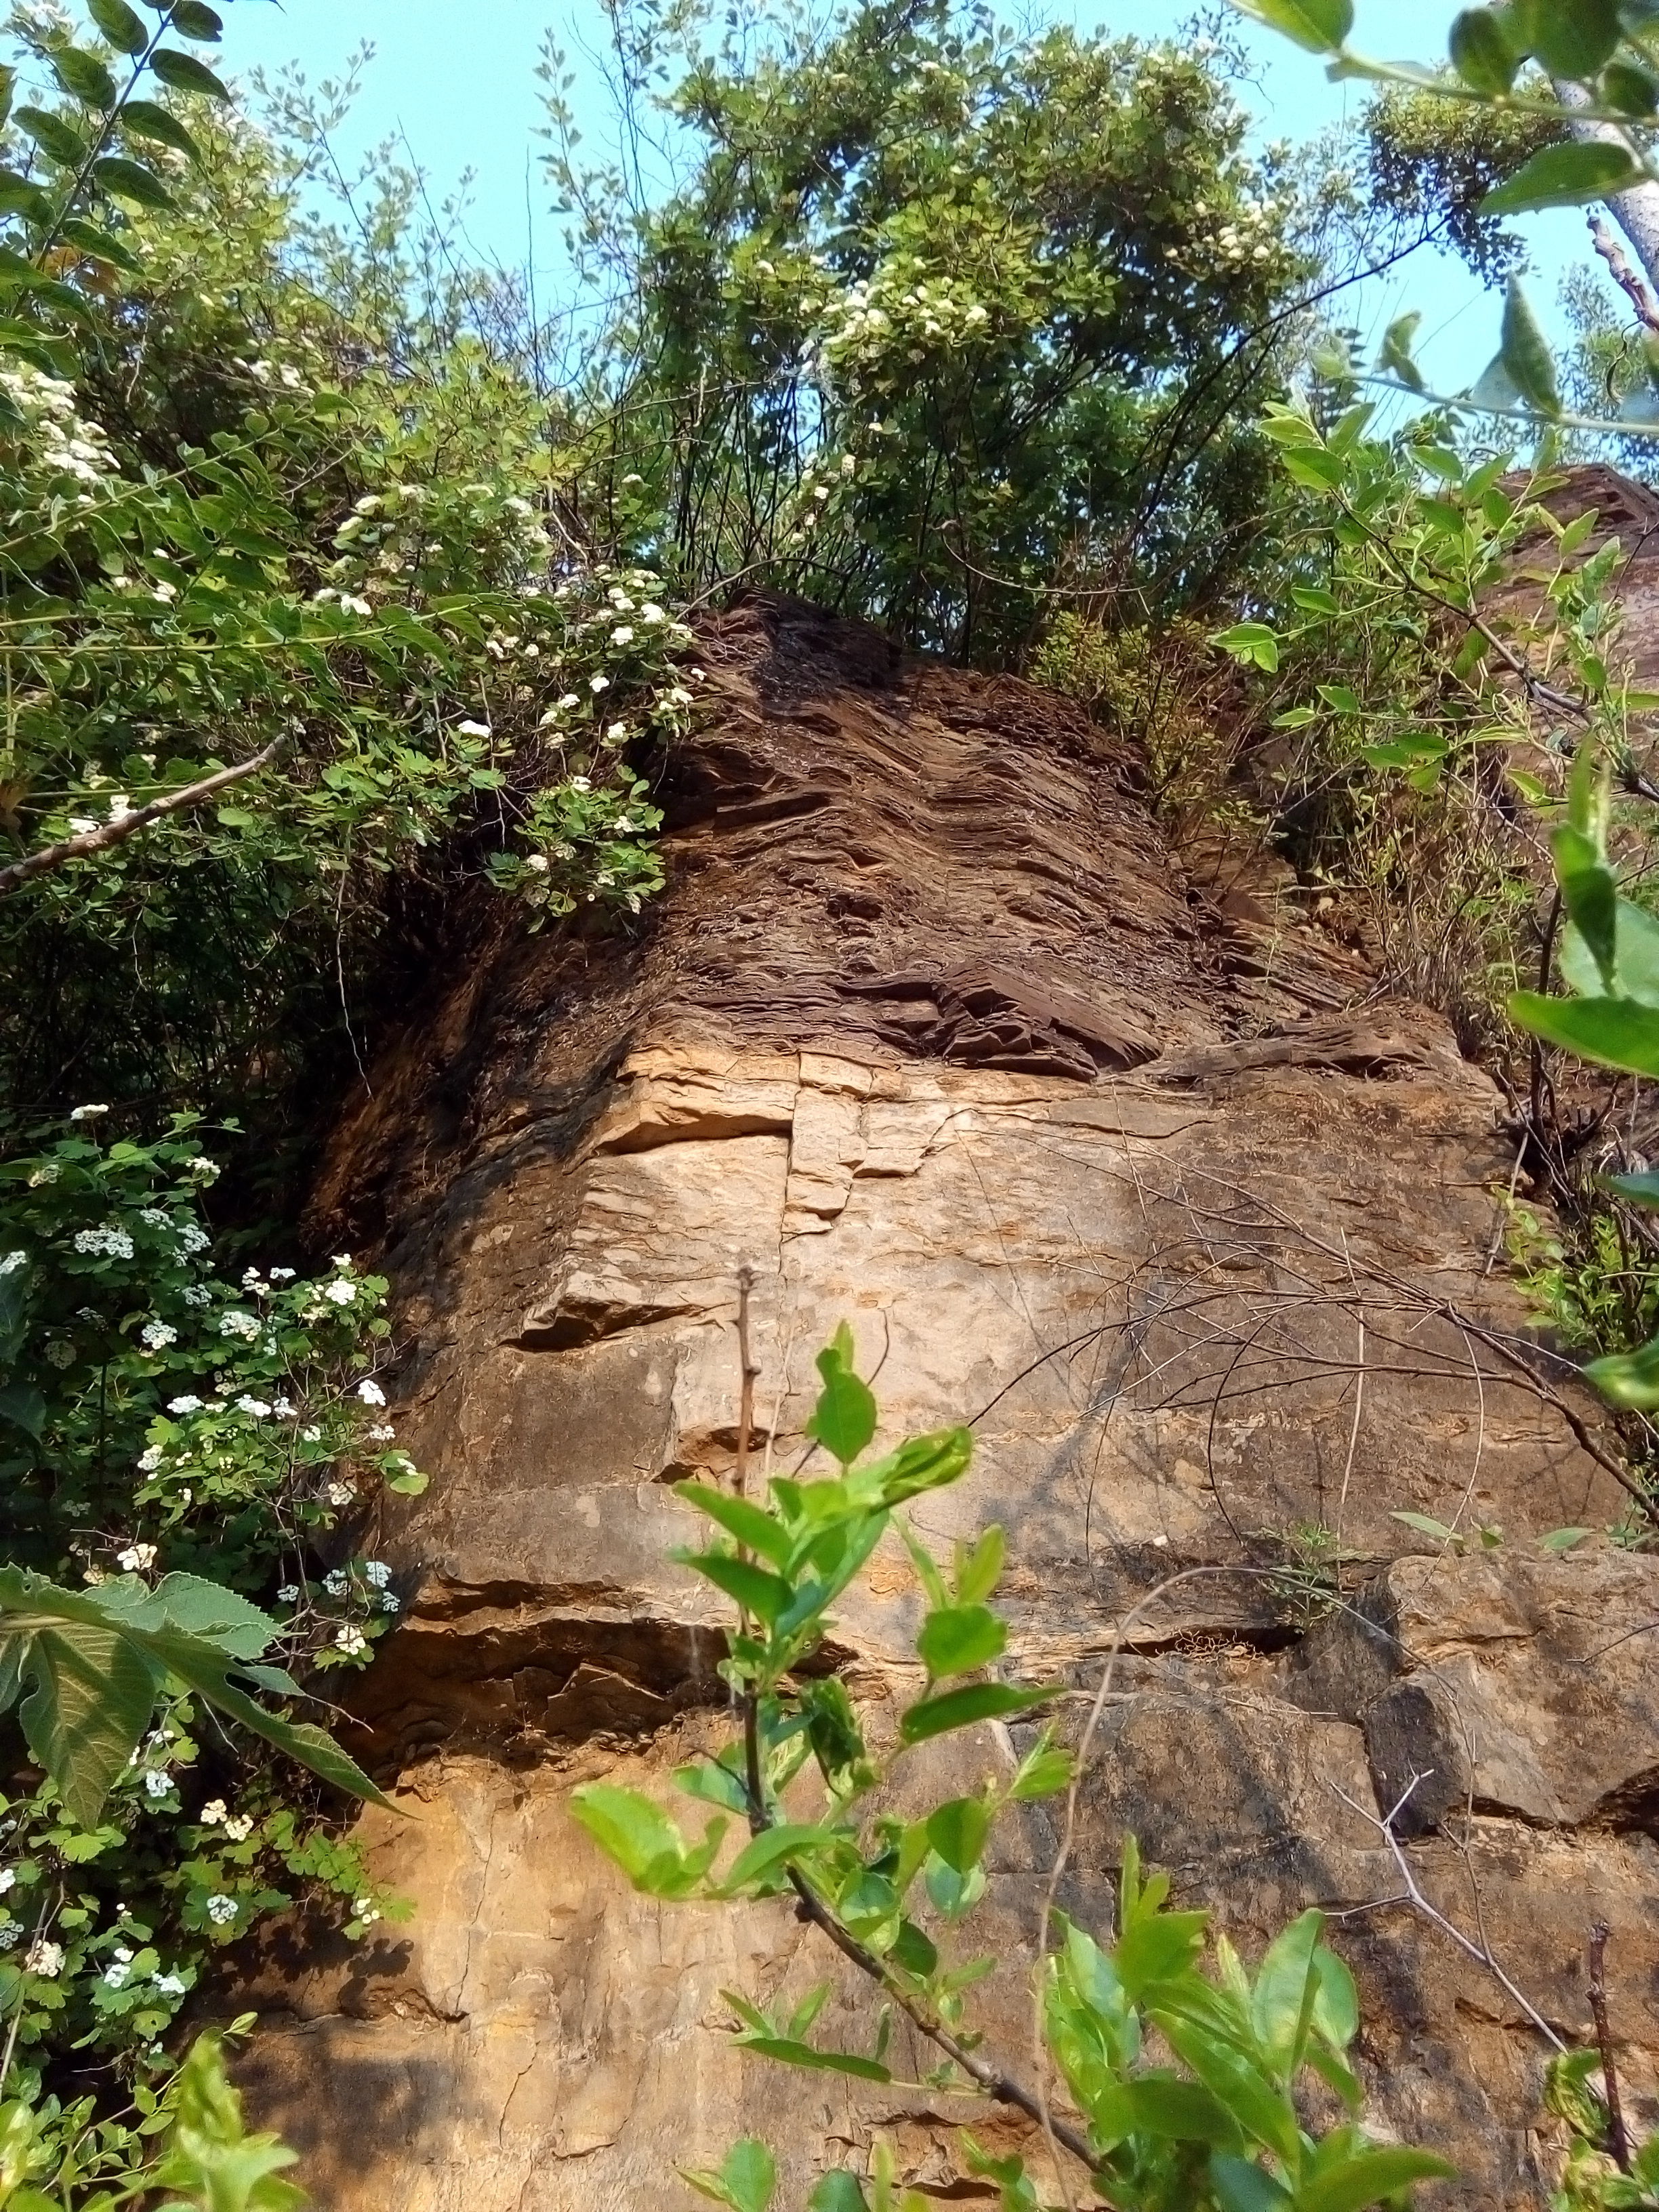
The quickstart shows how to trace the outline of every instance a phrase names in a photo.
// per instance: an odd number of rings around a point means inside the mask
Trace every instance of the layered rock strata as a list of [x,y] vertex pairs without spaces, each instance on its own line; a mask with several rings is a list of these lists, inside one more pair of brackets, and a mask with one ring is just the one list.
[[[1030,687],[900,659],[873,634],[773,601],[729,614],[707,636],[708,714],[672,773],[666,895],[633,940],[552,937],[482,956],[436,994],[343,1134],[318,1202],[330,1231],[380,1240],[407,1301],[401,1434],[434,1481],[372,1540],[397,1566],[407,1617],[364,1683],[356,1743],[416,1817],[364,1819],[378,1871],[417,1902],[414,1923],[347,1954],[298,1933],[249,1972],[267,2020],[248,2077],[331,2212],[556,2212],[652,2205],[745,2130],[775,2143],[793,2204],[819,2169],[895,2131],[930,2191],[963,2197],[956,2127],[1014,2138],[963,2099],[908,2097],[743,2060],[719,2034],[724,1986],[764,2002],[836,1972],[833,1956],[781,1906],[665,1907],[630,1893],[568,1816],[570,1786],[596,1774],[652,1781],[722,1729],[720,1613],[666,1553],[689,1532],[672,1480],[730,1476],[737,1440],[736,1281],[752,1273],[760,1455],[779,1468],[801,1461],[817,1347],[845,1317],[881,1401],[884,1437],[970,1419],[974,1471],[915,1512],[933,1542],[1003,1523],[1017,1668],[1066,1687],[1054,1710],[1073,1730],[1120,1633],[1127,1637],[1085,1790],[1068,1905],[1099,1923],[1126,1831],[1249,1950],[1310,1902],[1325,1906],[1366,1998],[1361,2059],[1376,2124],[1449,2152],[1466,2172],[1443,2203],[1537,2205],[1549,2151],[1534,2132],[1547,2035],[1587,2033],[1583,1947],[1591,1918],[1612,1923],[1613,2013],[1638,2108],[1656,2046],[1656,1749],[1647,1673],[1659,1570],[1595,1538],[1556,1559],[1538,1536],[1616,1522],[1625,1501],[1563,1364],[1530,1339],[1495,1252],[1510,1168],[1492,1091],[1420,1008],[1370,1001],[1365,975],[1293,911],[1224,913],[1190,884],[1148,805],[1137,754]],[[984,1917],[994,2039],[1017,2065],[1030,2045],[1025,1968],[1054,1832],[1039,1808],[1000,1834]],[[838,1620],[833,1656],[875,1717],[912,1686],[916,1589],[896,1545]],[[988,1729],[934,1757],[939,1786],[968,1785],[1015,1755],[1023,1732]],[[1407,1901],[1403,1871],[1504,1972],[1481,1966]],[[825,2029],[860,2034],[855,1990],[838,1983]],[[1426,1540],[1400,1513],[1440,1522],[1474,1549]]]

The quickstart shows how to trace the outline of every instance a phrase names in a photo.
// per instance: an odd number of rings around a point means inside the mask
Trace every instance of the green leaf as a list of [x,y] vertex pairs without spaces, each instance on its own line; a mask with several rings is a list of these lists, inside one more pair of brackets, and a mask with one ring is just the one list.
[[1422,315],[1418,310],[1395,319],[1388,327],[1376,362],[1378,371],[1395,375],[1411,389],[1420,392],[1425,387],[1422,375],[1412,356],[1412,343]]
[[1617,0],[1535,0],[1526,10],[1527,24],[1535,57],[1549,74],[1583,82],[1594,78],[1613,53],[1621,38]]
[[152,210],[170,210],[173,204],[172,195],[151,171],[137,162],[121,156],[106,156],[94,163],[91,173],[93,181],[107,194]]
[[822,2175],[807,2199],[807,2212],[869,2212],[868,2203],[862,2185],[854,2174],[843,2169],[837,2169]]
[[30,105],[16,109],[12,120],[53,161],[64,168],[79,169],[90,151],[88,142],[61,117]]
[[769,1626],[775,1626],[795,1594],[790,1583],[763,1568],[727,1553],[713,1552],[702,1553],[679,1553],[674,1555],[720,1588]]
[[1277,672],[1279,659],[1279,639],[1270,627],[1256,622],[1242,622],[1210,636],[1207,642],[1231,654],[1243,664],[1257,665],[1267,672]]
[[169,146],[199,164],[202,157],[198,142],[178,118],[159,104],[142,98],[127,100],[121,112],[120,121],[123,130],[133,136]]
[[1431,2154],[1401,2146],[1385,2146],[1365,2149],[1304,2184],[1296,2196],[1297,2212],[1357,2212],[1421,2180],[1455,2178],[1456,2168]]
[[386,1478],[385,1487],[396,1494],[415,1496],[423,1494],[429,1486],[430,1477],[423,1472],[412,1469]]
[[1413,1511],[1395,1510],[1389,1516],[1414,1531],[1436,1541],[1460,1546],[1465,1540],[1458,1532],[1434,1517]]
[[1316,1959],[1324,1918],[1317,1910],[1308,1910],[1293,1920],[1274,1940],[1262,1960],[1253,1991],[1251,2017],[1257,2040],[1272,2069],[1285,2081],[1296,2073],[1320,1988]]
[[81,217],[67,217],[60,226],[63,238],[88,256],[131,273],[139,273],[143,266],[136,256],[104,230]]
[[1525,991],[1512,994],[1507,1005],[1511,1018],[1531,1033],[1590,1060],[1639,1074],[1659,1077],[1659,1012],[1631,1000],[1610,997],[1562,1000]]
[[571,1811],[604,1850],[620,1865],[635,1887],[652,1895],[684,1895],[700,1877],[700,1872],[687,1873],[694,1860],[679,1830],[653,1801],[635,1791],[610,1784],[594,1784],[581,1786],[571,1794]]
[[1517,278],[1510,278],[1502,325],[1500,357],[1504,369],[1522,399],[1539,412],[1553,417],[1561,412],[1561,402],[1551,351]]
[[1222,2212],[1282,2212],[1295,2203],[1289,2191],[1255,2163],[1218,2150],[1212,2154],[1209,2168],[1212,2186]]
[[119,1631],[65,1620],[34,1631],[21,1666],[32,1686],[20,1709],[20,1719],[33,1758],[60,1785],[66,1808],[83,1826],[94,1826],[108,1790],[127,1767],[149,1722],[161,1686],[161,1671]]
[[1600,1178],[1602,1187],[1632,1204],[1646,1207],[1659,1207],[1659,1171],[1650,1170],[1643,1173]]
[[200,42],[214,43],[222,40],[223,21],[204,0],[174,0],[170,17],[170,27],[184,36]]
[[1052,1729],[1045,1729],[1036,1744],[1021,1762],[1010,1787],[1009,1796],[1018,1802],[1037,1800],[1067,1788],[1077,1768],[1073,1753],[1052,1744]]
[[1611,996],[1614,988],[1617,894],[1613,878],[1596,842],[1571,824],[1563,824],[1555,830],[1552,842],[1556,873],[1569,914],[1596,963],[1607,993]]
[[1655,1340],[1632,1353],[1612,1355],[1588,1363],[1583,1371],[1585,1377],[1613,1403],[1646,1412],[1659,1408],[1659,1340]]
[[917,1651],[934,1680],[963,1673],[985,1666],[1000,1656],[1006,1644],[1006,1626],[994,1611],[981,1603],[933,1609],[927,1613],[917,1639]]
[[196,57],[175,49],[160,48],[150,58],[149,66],[155,76],[173,90],[206,96],[222,102],[229,100],[229,93],[219,78]]
[[878,2082],[888,2082],[893,2079],[890,2069],[879,2062],[854,2054],[821,2050],[804,2043],[781,2038],[744,2035],[742,2047],[781,2062],[807,2069],[831,2071]]
[[830,1346],[818,1355],[817,1363],[824,1382],[813,1414],[805,1425],[805,1433],[819,1441],[844,1467],[851,1464],[868,1445],[876,1431],[878,1413],[874,1395],[842,1357],[838,1345]]
[[877,1480],[882,1504],[890,1507],[926,1492],[942,1487],[959,1479],[970,1464],[973,1448],[972,1431],[961,1426],[906,1440],[889,1458],[860,1472]]
[[118,95],[116,86],[106,67],[93,55],[74,47],[62,47],[50,56],[53,72],[64,91],[82,105],[106,113],[116,105]]
[[990,1827],[990,1810],[982,1798],[964,1796],[948,1801],[936,1808],[926,1822],[928,1844],[948,1866],[959,1874],[967,1875],[980,1862]]
[[1597,141],[1565,143],[1544,148],[1529,158],[1518,172],[1486,194],[1479,206],[1482,216],[1498,216],[1555,206],[1575,205],[1606,197],[1640,179],[1641,169],[1627,149]]
[[86,0],[88,12],[102,37],[118,52],[130,55],[140,54],[149,43],[149,33],[143,21],[125,0]]
[[836,1832],[822,1825],[781,1824],[754,1837],[740,1853],[721,1881],[720,1894],[737,1895],[750,1883],[762,1878],[789,1859],[835,1840]]
[[1305,49],[1316,53],[1334,53],[1342,46],[1352,31],[1354,14],[1351,0],[1235,0],[1243,12],[1281,33]]
[[1587,1527],[1566,1527],[1548,1532],[1538,1539],[1539,1548],[1545,1553],[1554,1555],[1565,1553],[1596,1533],[1594,1528]]
[[730,2212],[766,2212],[776,2186],[776,2166],[769,2148],[757,2138],[744,2138],[732,2147],[717,2172],[678,2169],[684,2179],[703,2195],[730,2208]]
[[0,1423],[21,1431],[38,1443],[40,1440],[47,1410],[46,1397],[37,1389],[20,1385],[10,1385],[0,1389]]
[[901,1725],[901,1740],[907,1747],[944,1733],[987,1719],[1005,1717],[1051,1699],[1057,1693],[1054,1686],[1017,1689],[1000,1683],[968,1685],[912,1705],[903,1715]]
[[674,1485],[675,1494],[716,1522],[741,1543],[781,1567],[788,1559],[793,1539],[775,1517],[754,1504],[719,1491],[708,1483],[684,1480]]
[[1521,58],[1513,52],[1494,12],[1487,7],[1466,9],[1454,20],[1449,36],[1449,52],[1454,65],[1467,84],[1488,95],[1508,94]]
[[1318,1984],[1312,2016],[1314,2030],[1335,2050],[1346,2049],[1358,2030],[1359,2014],[1358,1994],[1353,1978],[1346,1963],[1322,1944],[1315,1954],[1315,1967]]
[[956,1595],[960,1603],[969,1604],[988,1599],[1000,1577],[1006,1556],[1006,1540],[1003,1529],[994,1523],[983,1532],[973,1549],[958,1558],[955,1572]]

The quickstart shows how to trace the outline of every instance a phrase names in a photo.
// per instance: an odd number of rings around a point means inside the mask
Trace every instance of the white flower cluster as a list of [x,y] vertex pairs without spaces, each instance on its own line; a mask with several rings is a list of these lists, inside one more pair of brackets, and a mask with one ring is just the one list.
[[15,1249],[0,1259],[0,1278],[12,1273],[27,1263],[27,1253],[21,1249]]
[[258,1317],[240,1310],[232,1309],[222,1316],[219,1323],[219,1332],[222,1335],[251,1340],[259,1336],[260,1325]]
[[73,385],[21,364],[0,373],[0,390],[22,418],[21,426],[8,428],[7,442],[15,446],[12,483],[18,504],[14,520],[27,504],[45,501],[61,490],[64,477],[87,487],[100,487],[118,466],[104,428],[76,414]]
[[125,1572],[136,1573],[147,1572],[154,1566],[157,1555],[157,1547],[149,1543],[138,1543],[128,1547],[117,1555],[117,1565]]
[[73,1248],[78,1254],[128,1260],[133,1258],[135,1249],[131,1237],[125,1231],[112,1224],[100,1228],[83,1230],[76,1232],[72,1239]]
[[830,295],[821,308],[824,331],[818,350],[826,367],[887,367],[896,355],[915,364],[937,346],[957,347],[988,332],[991,313],[964,283],[922,276],[927,265],[921,256],[901,257],[868,279],[856,281],[844,292]]
[[178,1331],[168,1325],[158,1320],[147,1323],[141,1333],[141,1341],[145,1348],[153,1352],[158,1352],[169,1346],[177,1341]]

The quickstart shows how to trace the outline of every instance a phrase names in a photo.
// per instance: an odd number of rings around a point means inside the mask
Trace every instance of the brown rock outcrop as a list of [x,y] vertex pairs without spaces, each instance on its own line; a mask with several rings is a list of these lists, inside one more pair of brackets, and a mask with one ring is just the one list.
[[[779,1465],[799,1458],[816,1348],[845,1316],[876,1379],[885,1437],[971,1418],[979,1445],[972,1475],[917,1510],[934,1540],[1002,1522],[1018,1667],[1091,1692],[1121,1623],[1139,1606],[1085,1796],[1070,1904],[1094,1918],[1127,1829],[1249,1949],[1309,1902],[1325,1905],[1364,1984],[1372,2118],[1456,2157],[1467,2175],[1443,2203],[1541,2203],[1534,2122],[1545,2039],[1510,1990],[1407,1910],[1376,1813],[1419,1761],[1415,1878],[1460,1925],[1480,1925],[1526,2001],[1564,2036],[1583,2033],[1583,1936],[1596,1914],[1613,1924],[1614,2021],[1638,2082],[1659,2040],[1655,2009],[1655,1704],[1644,1685],[1659,1568],[1597,1545],[1549,1559],[1533,1539],[1620,1513],[1594,1423],[1488,1259],[1510,1164],[1489,1086],[1420,1008],[1364,1004],[1364,975],[1291,911],[1241,921],[1191,889],[1142,796],[1137,763],[1062,703],[1024,687],[896,659],[879,639],[787,604],[756,603],[710,629],[708,726],[673,769],[667,894],[633,940],[539,939],[479,959],[380,1067],[318,1199],[324,1220],[388,1242],[410,1342],[400,1431],[434,1482],[376,1536],[408,1595],[406,1620],[363,1683],[361,1741],[420,1817],[364,1820],[380,1873],[416,1899],[416,1921],[350,1955],[269,1956],[252,1976],[269,2021],[248,2068],[264,2119],[290,2132],[330,2212],[545,2212],[643,2206],[748,2129],[775,2142],[796,2203],[817,2169],[891,2124],[929,2188],[964,2194],[952,2157],[961,2100],[884,2108],[883,2093],[744,2063],[718,2035],[722,1985],[767,2000],[832,1971],[817,1942],[780,1905],[707,1911],[639,1899],[599,1860],[563,1809],[572,1784],[599,1772],[655,1777],[720,1729],[718,1614],[666,1553],[687,1531],[671,1480],[729,1469],[736,1441],[735,1277],[752,1268],[761,1417]],[[1011,2058],[1029,2042],[1022,1969],[1054,1835],[1040,1808],[1000,1838],[980,1947],[1002,1960],[988,2002]],[[836,1629],[837,1662],[875,1707],[907,1684],[915,1595],[907,1565],[884,1554]],[[1394,1516],[1503,1530],[1498,1550],[1453,1558]],[[1016,1747],[990,1728],[937,1758],[971,1781]],[[1306,1630],[1335,1559],[1364,1602]]]

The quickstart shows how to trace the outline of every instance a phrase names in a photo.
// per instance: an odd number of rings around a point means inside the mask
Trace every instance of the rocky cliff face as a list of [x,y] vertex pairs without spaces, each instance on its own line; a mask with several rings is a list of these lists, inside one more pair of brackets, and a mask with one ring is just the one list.
[[[716,2033],[726,1986],[765,2001],[834,1972],[833,1957],[782,1908],[666,1908],[631,1893],[567,1816],[571,1784],[598,1774],[655,1778],[720,1730],[717,1620],[666,1550],[688,1533],[670,1480],[729,1471],[736,1443],[738,1271],[753,1269],[759,1419],[774,1465],[799,1461],[817,1346],[848,1318],[890,1436],[970,1418],[979,1443],[972,1476],[920,1510],[935,1540],[1003,1522],[1018,1667],[1074,1689],[1056,1708],[1074,1730],[1120,1625],[1135,1610],[1085,1795],[1070,1907],[1096,1919],[1127,1829],[1249,1950],[1306,1904],[1322,1905],[1363,1984],[1372,2121],[1449,2153],[1466,2172],[1443,2203],[1535,2205],[1548,2149],[1532,2133],[1547,2034],[1585,2036],[1587,1923],[1608,1920],[1613,2021],[1638,2103],[1659,2037],[1659,1750],[1646,1631],[1659,1620],[1659,1571],[1597,1543],[1553,1559],[1533,1540],[1619,1513],[1590,1408],[1534,1344],[1492,1254],[1509,1158],[1492,1091],[1421,1009],[1369,1001],[1365,975],[1287,908],[1212,894],[1155,824],[1133,754],[1030,688],[897,659],[875,635],[772,602],[740,608],[709,632],[708,726],[674,768],[667,895],[633,943],[539,939],[476,960],[379,1070],[318,1200],[331,1227],[384,1242],[409,1299],[402,1434],[434,1481],[374,1541],[399,1567],[408,1618],[364,1684],[361,1741],[416,1817],[367,1816],[380,1872],[417,1900],[416,1921],[346,1956],[300,1941],[251,1974],[268,2022],[249,2069],[264,2118],[289,2132],[331,2212],[593,2212],[657,2203],[746,2129],[779,2148],[794,2203],[818,2167],[893,2125],[933,2191],[968,2198],[952,2150],[959,2123],[1000,2132],[961,2100],[916,2100],[739,2059]],[[1004,1836],[985,1911],[997,2036],[1016,2062],[1030,2043],[1023,1971],[1055,1835],[1040,1808]],[[839,1624],[839,1662],[872,1708],[903,1690],[915,1590],[896,1549]],[[1014,1755],[1021,1734],[992,1728],[944,1753],[967,1784]],[[1501,1980],[1401,1901],[1406,1876],[1502,1966]],[[1402,1510],[1504,1539],[1462,1558],[1411,1531]],[[1339,1553],[1352,1607],[1320,1617],[1319,1573]],[[1408,1789],[1398,1859],[1376,1823]]]

